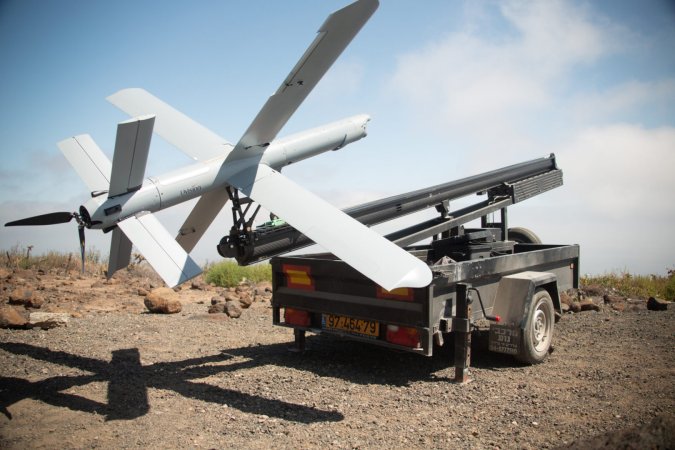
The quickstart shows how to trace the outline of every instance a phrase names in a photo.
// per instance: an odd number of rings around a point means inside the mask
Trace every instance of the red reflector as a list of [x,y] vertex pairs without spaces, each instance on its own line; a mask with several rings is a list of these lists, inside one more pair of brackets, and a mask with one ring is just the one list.
[[286,276],[287,286],[291,288],[315,291],[314,280],[310,277],[311,270],[309,266],[301,266],[297,265],[283,264],[281,269]]
[[311,321],[309,312],[290,308],[285,308],[284,313],[284,321],[288,324],[306,327],[310,326]]
[[386,290],[378,285],[377,287],[376,294],[376,298],[409,301],[413,301],[413,289],[409,288],[398,288],[391,291]]
[[501,321],[501,317],[498,315],[496,315],[495,318],[495,322],[499,323]]
[[420,347],[420,343],[419,332],[415,328],[405,327],[394,325],[387,325],[386,340],[391,343],[414,348]]

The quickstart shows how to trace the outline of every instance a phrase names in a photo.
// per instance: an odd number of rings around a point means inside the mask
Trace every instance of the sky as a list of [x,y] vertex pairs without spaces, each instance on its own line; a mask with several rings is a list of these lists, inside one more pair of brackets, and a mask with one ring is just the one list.
[[[658,275],[675,266],[675,176],[675,3],[668,0],[529,1],[382,0],[378,10],[280,133],[280,137],[360,113],[372,115],[367,137],[336,152],[323,154],[284,169],[286,176],[341,208],[554,154],[564,174],[564,186],[509,208],[510,225],[530,228],[548,244],[581,244],[581,273],[600,274],[615,271]],[[86,187],[60,153],[55,143],[72,136],[88,132],[111,159],[117,123],[128,118],[104,99],[122,88],[142,87],[234,144],[306,49],[328,14],[349,3],[343,0],[215,1],[0,0],[0,223],[54,211],[74,211],[89,198]],[[32,245],[35,253],[79,251],[75,222],[47,227],[0,227],[0,250]],[[155,176],[190,163],[188,156],[154,136],[146,173]],[[199,263],[221,260],[214,247],[231,226],[231,211],[225,207],[192,254]],[[156,214],[170,232],[175,234],[195,201]],[[87,246],[107,258],[110,236],[94,230],[87,233]],[[384,233],[430,216],[428,211],[376,228]],[[451,203],[453,209],[476,199],[471,197]]]

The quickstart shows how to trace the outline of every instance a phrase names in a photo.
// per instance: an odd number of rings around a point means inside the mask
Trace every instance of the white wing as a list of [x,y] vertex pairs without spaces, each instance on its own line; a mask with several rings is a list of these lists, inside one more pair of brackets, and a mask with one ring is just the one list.
[[245,170],[230,178],[230,182],[244,193],[283,219],[318,244],[324,247],[358,271],[389,291],[401,287],[425,287],[431,282],[432,274],[428,266],[420,260],[313,194],[300,187],[276,171],[263,164]]
[[262,154],[267,146],[276,136],[292,115],[376,10],[379,4],[377,0],[359,0],[331,14],[320,28],[319,33],[278,89],[267,101],[228,157],[231,160]]
[[90,136],[85,134],[66,139],[57,144],[59,148],[76,172],[85,183],[90,191],[107,191],[109,188],[112,169],[112,164],[102,151]]
[[126,236],[138,249],[162,278],[168,286],[172,287],[182,283],[198,275],[203,271],[196,263],[181,247],[155,217],[151,213],[141,216],[128,218],[118,223],[119,228],[123,231]]
[[154,132],[167,141],[194,159],[202,161],[226,155],[232,148],[231,144],[221,137],[143,89],[137,88],[128,88],[107,97],[108,101],[126,113],[133,117],[152,114],[156,116],[154,126]]

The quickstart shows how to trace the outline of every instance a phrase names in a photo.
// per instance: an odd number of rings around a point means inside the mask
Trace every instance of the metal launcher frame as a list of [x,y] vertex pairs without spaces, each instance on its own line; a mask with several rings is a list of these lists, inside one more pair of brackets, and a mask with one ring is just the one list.
[[[498,243],[508,241],[508,222],[507,207],[563,185],[562,171],[557,168],[555,155],[521,163],[454,181],[366,203],[342,210],[348,215],[368,226],[374,225],[429,208],[436,208],[440,216],[386,235],[385,237],[403,248],[431,237],[436,241],[450,241],[457,243],[479,240],[492,243],[492,251],[498,250]],[[251,225],[261,207],[256,208],[247,220],[246,216],[251,208],[252,200],[248,198],[240,199],[237,191],[228,187],[228,193],[232,202],[233,224],[229,235],[222,238],[218,246],[219,253],[224,257],[233,257],[242,265],[251,264],[313,244],[313,242],[288,224],[273,226],[267,225],[253,229]],[[449,210],[449,202],[473,194],[487,194],[487,199],[454,211]],[[463,225],[480,218],[482,231],[464,230]],[[500,221],[491,223],[487,217],[496,212],[500,212]]]

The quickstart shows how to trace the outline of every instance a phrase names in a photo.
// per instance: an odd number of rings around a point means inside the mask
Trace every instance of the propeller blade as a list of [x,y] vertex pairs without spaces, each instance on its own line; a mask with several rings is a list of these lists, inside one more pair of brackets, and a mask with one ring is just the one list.
[[73,213],[69,212],[55,212],[23,219],[6,223],[5,226],[19,226],[42,225],[48,225],[64,223],[70,222],[73,217]]
[[84,273],[85,269],[85,236],[84,227],[79,225],[78,230],[80,245],[81,257],[82,269],[82,273]]

